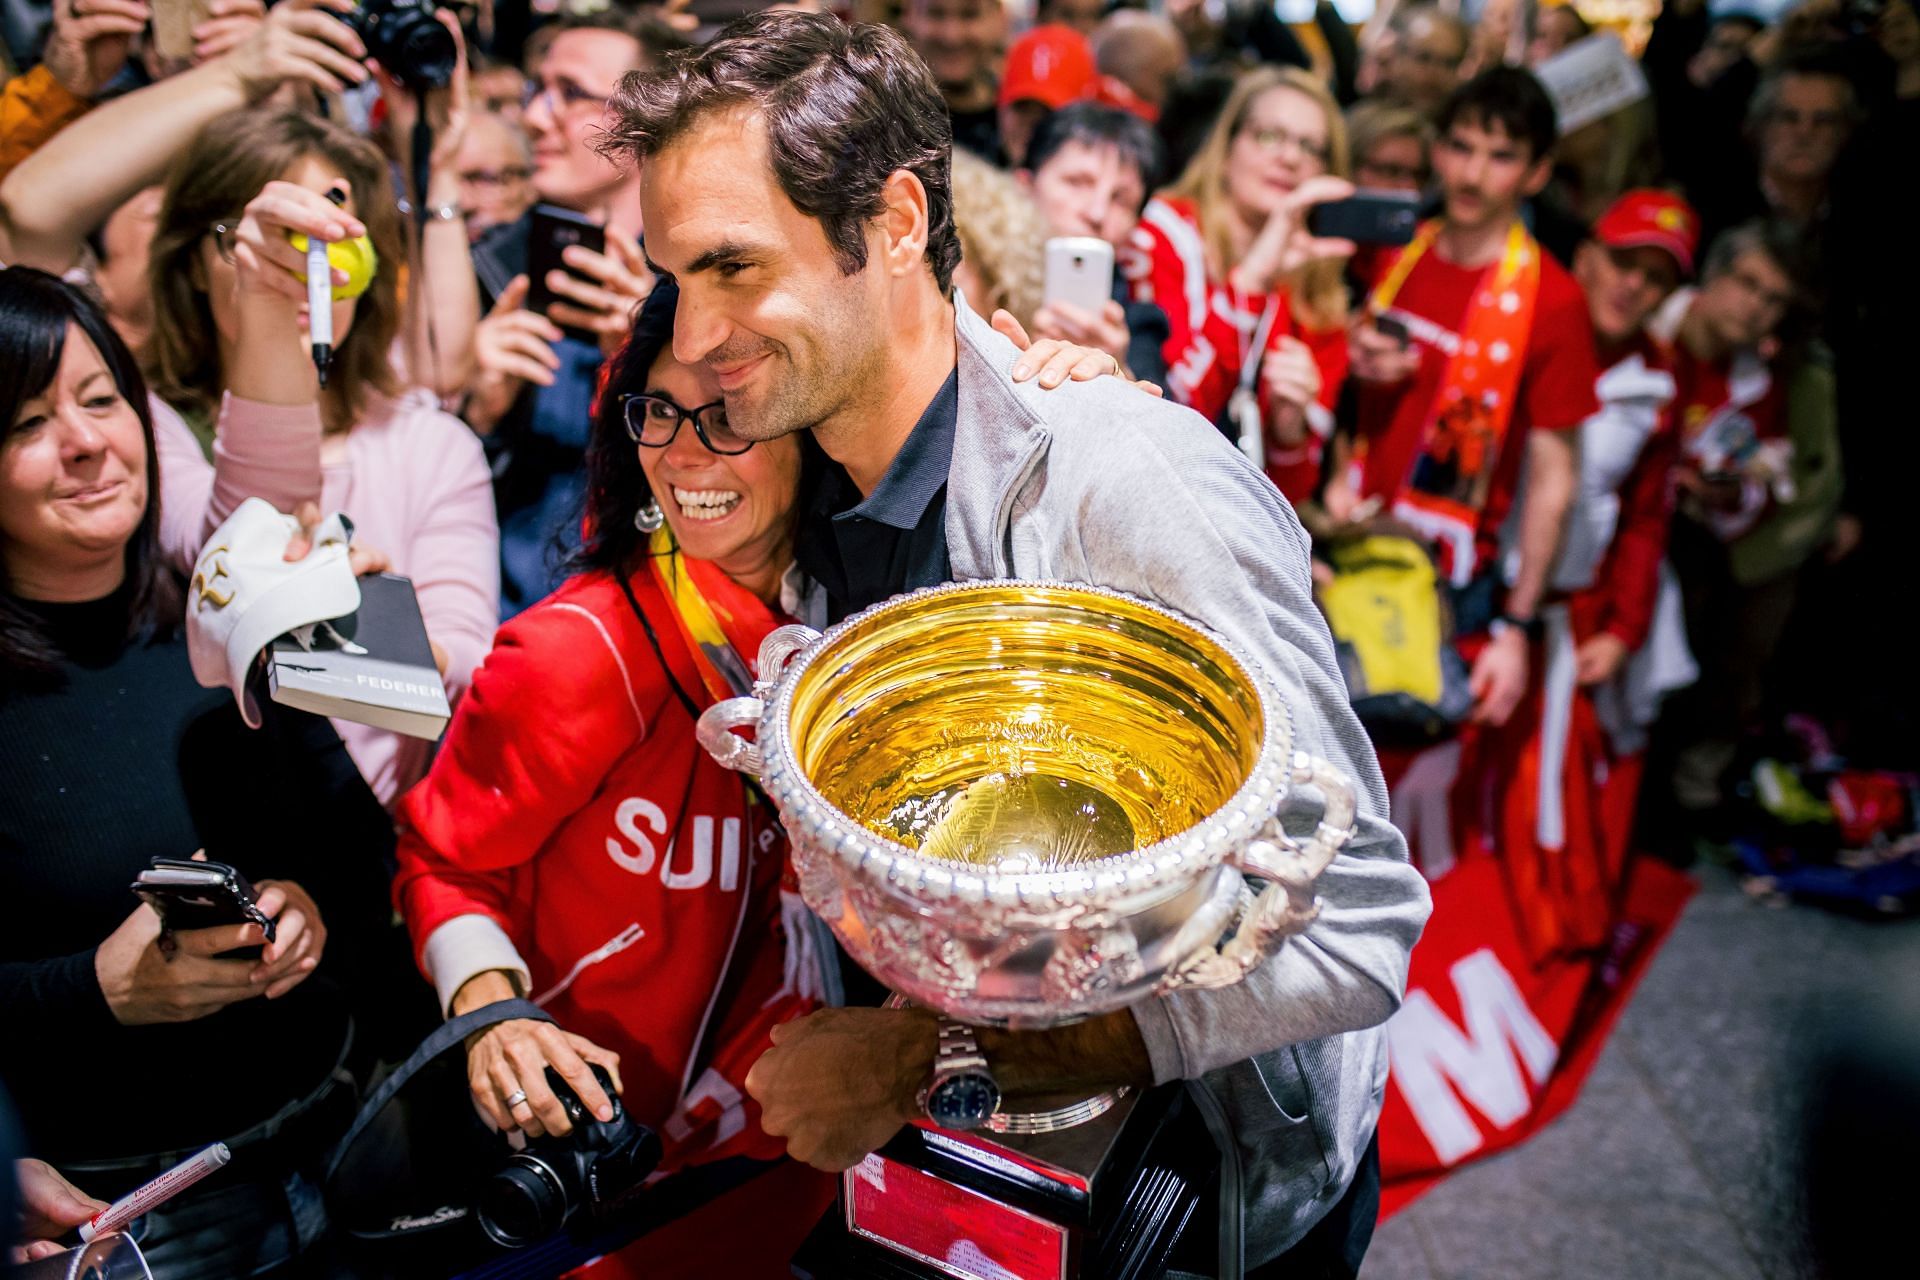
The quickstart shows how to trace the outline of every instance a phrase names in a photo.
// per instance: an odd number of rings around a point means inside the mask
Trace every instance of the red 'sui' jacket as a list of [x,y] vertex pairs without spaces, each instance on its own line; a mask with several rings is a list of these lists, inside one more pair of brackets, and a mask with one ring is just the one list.
[[[1170,395],[1217,424],[1221,423],[1247,360],[1257,362],[1292,335],[1309,347],[1321,376],[1321,390],[1308,415],[1309,432],[1300,445],[1284,450],[1269,437],[1264,467],[1279,489],[1294,503],[1311,496],[1318,484],[1324,442],[1332,427],[1331,411],[1348,372],[1349,353],[1345,328],[1311,329],[1295,320],[1288,292],[1249,296],[1209,276],[1197,206],[1184,197],[1158,196],[1150,201],[1122,259],[1134,298],[1159,304],[1169,319],[1169,337],[1164,347]],[[1250,350],[1268,304],[1276,305],[1275,319],[1260,353]],[[1263,380],[1256,377],[1254,386],[1263,416],[1272,410]]]
[[[811,970],[787,965],[780,884],[788,846],[771,808],[695,743],[693,719],[679,699],[616,581],[602,572],[571,579],[548,600],[505,623],[454,719],[431,772],[402,802],[396,899],[423,967],[446,1001],[464,978],[485,969],[522,966],[529,993],[561,1026],[619,1054],[627,1108],[663,1136],[666,1169],[726,1156],[779,1157],[785,1144],[762,1133],[743,1079],[769,1042],[769,1028],[814,1007],[799,989],[818,990]],[[709,701],[664,594],[648,572],[630,580],[680,686],[702,708]]]

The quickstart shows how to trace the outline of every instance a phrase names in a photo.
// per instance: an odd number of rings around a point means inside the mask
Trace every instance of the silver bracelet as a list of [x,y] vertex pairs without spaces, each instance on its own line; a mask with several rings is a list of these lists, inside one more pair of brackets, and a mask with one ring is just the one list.
[[[464,217],[465,210],[455,202],[428,206],[426,212],[430,221],[451,222],[461,221]],[[410,201],[402,199],[398,202],[399,210],[404,217],[411,217],[415,210]]]

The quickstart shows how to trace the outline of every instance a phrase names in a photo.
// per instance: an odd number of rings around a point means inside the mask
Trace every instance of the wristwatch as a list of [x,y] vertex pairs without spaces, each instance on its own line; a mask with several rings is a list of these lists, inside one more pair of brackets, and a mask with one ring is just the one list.
[[929,1082],[920,1092],[917,1103],[930,1121],[944,1129],[963,1132],[984,1128],[1000,1108],[1002,1093],[981,1051],[972,1028],[942,1017],[938,1022],[938,1045]]
[[1496,637],[1508,628],[1519,630],[1529,642],[1539,641],[1544,633],[1544,620],[1538,615],[1524,619],[1509,613],[1501,612],[1493,621],[1489,628],[1489,632]]

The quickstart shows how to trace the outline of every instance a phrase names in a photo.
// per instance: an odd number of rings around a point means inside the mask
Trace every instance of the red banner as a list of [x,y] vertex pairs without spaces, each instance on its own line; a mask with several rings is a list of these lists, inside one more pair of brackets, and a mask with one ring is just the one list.
[[1387,1026],[1392,1068],[1380,1128],[1384,1217],[1408,1203],[1461,1164],[1519,1143],[1571,1106],[1638,979],[1694,889],[1691,879],[1654,859],[1610,856],[1608,846],[1622,849],[1638,780],[1633,764],[1590,779],[1585,798],[1592,823],[1571,823],[1570,834],[1590,833],[1550,852],[1537,849],[1513,811],[1530,814],[1531,753],[1516,759],[1479,755],[1469,743],[1455,781],[1453,761],[1386,761],[1395,784],[1396,821],[1425,830],[1409,836],[1432,884],[1435,911],[1412,957],[1406,1001]]

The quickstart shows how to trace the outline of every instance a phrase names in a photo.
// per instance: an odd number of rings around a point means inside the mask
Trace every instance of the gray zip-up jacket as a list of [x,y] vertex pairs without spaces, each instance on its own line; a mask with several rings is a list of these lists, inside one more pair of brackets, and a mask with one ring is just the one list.
[[[1264,1261],[1295,1243],[1346,1190],[1375,1126],[1387,1078],[1383,1024],[1403,996],[1410,952],[1431,909],[1426,882],[1409,863],[1404,839],[1388,822],[1385,788],[1374,752],[1349,704],[1326,625],[1312,598],[1307,537],[1288,504],[1262,474],[1203,417],[1109,377],[1050,390],[1010,382],[1015,347],[957,300],[958,421],[947,491],[946,532],[954,579],[1020,578],[1083,581],[1154,600],[1232,638],[1264,664],[1295,712],[1298,748],[1323,757],[1357,782],[1360,830],[1319,879],[1320,916],[1237,987],[1172,994],[1134,1007],[1157,1080],[1198,1080],[1238,1145],[1248,1265]],[[805,611],[820,622],[824,594],[815,589]]]

